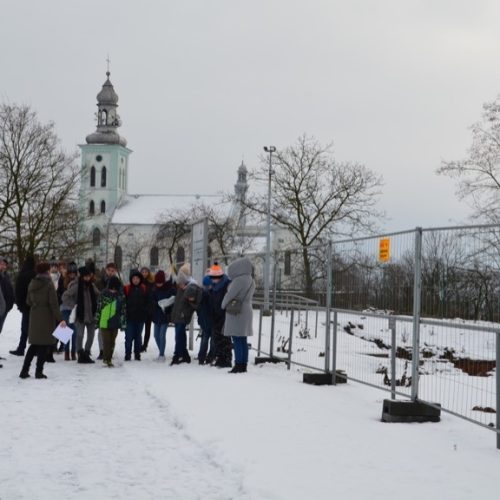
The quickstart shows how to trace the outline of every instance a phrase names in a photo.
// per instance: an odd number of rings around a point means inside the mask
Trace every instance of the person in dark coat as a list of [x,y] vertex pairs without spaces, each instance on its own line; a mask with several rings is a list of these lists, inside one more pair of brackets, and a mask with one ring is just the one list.
[[29,284],[36,274],[35,267],[35,259],[33,255],[28,255],[24,261],[15,283],[15,302],[22,316],[21,323],[21,332],[19,342],[17,348],[8,352],[13,355],[20,356],[24,356],[25,351],[28,338],[28,330],[30,309],[26,302],[28,289]]
[[126,301],[126,313],[127,321],[125,333],[125,361],[131,361],[132,346],[134,349],[134,358],[139,361],[141,360],[142,338],[142,329],[151,309],[151,298],[147,286],[142,281],[142,276],[138,269],[133,269],[130,274],[130,283],[125,286],[124,290]]
[[[144,337],[141,352],[146,352],[149,343],[151,330],[152,320],[152,309],[151,309],[145,321],[144,330]],[[148,267],[144,266],[140,269],[143,278],[143,282],[146,286],[148,288],[148,292],[151,294],[153,290],[155,281],[154,282],[155,277]]]
[[[97,309],[97,300],[99,292],[93,281],[93,273],[85,266],[78,268],[79,276],[78,280],[74,280],[68,285],[68,289],[64,292],[62,297],[64,307],[71,309],[76,305],[76,315],[75,326],[77,337],[78,363],[85,364],[90,364],[95,362],[91,357],[91,350],[95,334],[95,316]],[[87,332],[87,337],[84,350],[83,343],[85,329]]]
[[227,291],[230,281],[228,277],[219,265],[213,265],[208,272],[212,283],[209,292],[210,314],[212,322],[212,342],[214,343],[215,359],[214,366],[221,368],[232,368],[232,343],[229,337],[224,336],[223,332],[226,316],[225,310],[221,307],[223,299]]
[[212,323],[210,307],[209,291],[213,282],[208,274],[203,279],[202,298],[197,311],[198,324],[201,332],[201,338],[198,355],[198,362],[200,365],[207,364],[211,364],[215,358],[215,343],[212,336]]
[[235,354],[235,366],[229,373],[243,373],[247,371],[248,357],[248,348],[247,337],[253,335],[253,319],[252,300],[255,288],[255,284],[252,275],[252,265],[250,260],[246,257],[242,257],[231,263],[228,267],[228,276],[231,281],[221,305],[224,310],[233,299],[239,299],[242,303],[240,312],[237,314],[231,314],[227,311],[224,327],[224,335],[232,338]]
[[171,365],[191,362],[191,358],[187,349],[187,344],[186,327],[190,322],[193,316],[194,312],[198,307],[201,301],[202,295],[201,289],[191,275],[190,265],[186,262],[180,269],[177,278],[177,291],[172,313],[172,321],[175,325],[175,343],[174,354]]
[[35,377],[38,379],[45,379],[47,378],[43,371],[44,363],[48,350],[56,343],[56,339],[52,336],[57,322],[61,326],[66,326],[66,323],[62,319],[57,298],[56,292],[49,274],[50,265],[46,262],[41,262],[36,267],[36,275],[30,283],[28,287],[26,303],[30,308],[30,316],[28,334],[30,345],[26,354],[21,372],[19,377],[24,379],[30,377],[29,370],[32,361],[36,354],[37,358]]
[[158,361],[165,362],[166,333],[170,319],[173,305],[165,307],[160,306],[159,302],[175,296],[176,292],[176,288],[170,275],[166,278],[164,270],[158,270],[155,275],[155,285],[152,291],[152,320],[154,327],[154,336],[159,352]]

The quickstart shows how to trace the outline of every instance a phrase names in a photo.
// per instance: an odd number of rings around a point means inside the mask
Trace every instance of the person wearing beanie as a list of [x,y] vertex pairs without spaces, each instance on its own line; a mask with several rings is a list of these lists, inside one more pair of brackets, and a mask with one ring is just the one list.
[[[146,352],[149,343],[151,331],[152,319],[152,307],[146,318],[144,328],[144,337],[141,352]],[[142,273],[143,282],[146,286],[150,295],[154,288],[155,280],[155,276],[151,272],[149,268],[145,266],[140,269],[141,275]]]
[[235,366],[229,373],[243,373],[247,371],[248,357],[248,348],[247,337],[253,334],[252,328],[253,324],[252,298],[255,290],[255,285],[252,275],[252,265],[250,260],[246,257],[242,257],[231,263],[228,267],[228,276],[231,281],[221,305],[223,309],[234,299],[239,299],[241,302],[241,311],[237,314],[231,314],[227,311],[224,327],[224,335],[232,338],[235,354]]
[[[118,270],[117,265],[113,262],[109,262],[105,267],[104,271],[101,278],[99,281],[98,289],[103,290],[108,288],[110,278],[116,277],[120,281],[120,285],[119,291],[122,296],[122,299],[124,299],[123,294],[123,285],[118,275]],[[98,331],[98,338],[99,354],[97,358],[99,360],[103,360],[103,341],[101,333],[101,328]]]
[[111,276],[107,282],[107,286],[101,293],[99,297],[97,307],[96,320],[102,340],[103,350],[102,359],[104,364],[110,368],[114,366],[112,362],[116,339],[119,329],[125,330],[126,326],[126,307],[121,282],[117,276]]
[[155,284],[152,293],[153,310],[152,315],[152,320],[154,327],[154,336],[159,352],[158,361],[165,362],[166,333],[170,320],[172,309],[172,305],[165,307],[160,303],[172,297],[176,294],[176,289],[170,274],[167,278],[163,270],[158,270],[154,278]]
[[[95,316],[97,309],[97,299],[99,295],[99,291],[93,282],[93,275],[91,271],[87,266],[78,268],[79,278],[72,281],[62,296],[63,304],[66,308],[73,309],[76,305],[76,316],[75,325],[77,341],[78,357],[78,363],[85,364],[90,364],[94,362],[91,357],[91,350],[95,334]],[[84,349],[83,342],[86,329],[87,336]]]
[[72,282],[77,280],[78,267],[75,262],[70,262],[66,267],[66,273],[61,276],[57,290],[57,293],[59,297],[60,308],[63,318],[71,329],[73,330],[71,341],[66,343],[64,347],[65,357],[64,356],[65,361],[76,360],[76,338],[77,338],[75,326],[72,322],[70,325],[69,319],[71,314],[71,309],[68,305],[64,304],[62,298],[64,293]]
[[147,317],[150,312],[152,304],[151,296],[146,285],[142,282],[143,280],[142,275],[139,270],[133,269],[130,273],[130,283],[125,286],[124,290],[126,302],[126,315],[125,344],[125,361],[131,361],[132,347],[134,350],[134,356],[137,361],[141,361],[142,337],[142,330]]
[[232,346],[231,339],[223,334],[226,314],[222,306],[223,299],[226,294],[230,281],[228,277],[216,262],[209,270],[208,273],[211,283],[209,290],[209,302],[210,314],[212,321],[212,342],[215,355],[215,359],[214,366],[221,368],[232,368]]
[[174,354],[171,365],[183,363],[190,363],[191,359],[187,347],[186,327],[190,322],[201,301],[202,293],[201,289],[191,275],[190,265],[186,262],[179,270],[177,277],[177,291],[175,300],[172,311],[172,321],[175,325],[175,343]]
[[36,275],[35,266],[35,259],[33,255],[27,255],[22,266],[15,283],[15,302],[19,311],[21,312],[21,332],[19,342],[16,349],[9,351],[11,355],[24,356],[28,338],[29,316],[30,308],[26,302],[29,284]]
[[51,266],[46,262],[41,262],[36,267],[36,275],[31,281],[28,287],[26,302],[30,309],[30,316],[28,334],[30,345],[26,354],[21,372],[20,373],[20,378],[25,379],[30,376],[29,371],[32,360],[36,355],[37,359],[35,376],[38,380],[47,378],[43,371],[46,356],[49,349],[56,341],[52,334],[57,323],[61,326],[66,326],[65,322],[62,318],[59,308],[56,292],[51,280],[49,272]]

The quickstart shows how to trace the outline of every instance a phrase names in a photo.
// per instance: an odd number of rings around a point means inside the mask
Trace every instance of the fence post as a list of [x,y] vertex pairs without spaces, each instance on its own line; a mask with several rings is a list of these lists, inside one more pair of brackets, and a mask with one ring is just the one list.
[[412,356],[412,382],[411,397],[412,401],[416,401],[418,398],[419,370],[420,324],[421,302],[421,285],[422,278],[421,274],[422,248],[422,228],[418,226],[415,230],[415,261],[414,276],[413,319],[413,333]]
[[333,385],[336,385],[337,377],[336,373],[338,372],[336,368],[337,364],[337,326],[338,320],[337,315],[338,315],[337,311],[334,311],[333,322],[334,320],[332,339],[332,369],[333,377],[332,381]]
[[293,330],[294,314],[294,309],[291,310],[290,319],[289,337],[288,354],[288,359],[287,368],[289,371],[291,367],[292,349]]
[[330,348],[331,346],[330,342],[331,326],[331,311],[332,271],[332,242],[329,240],[327,250],[327,285],[326,308],[326,317],[325,340],[325,371],[327,374],[330,370],[330,360],[331,352]]
[[389,318],[389,328],[391,331],[391,399],[394,400],[396,399],[396,393],[395,395],[396,387],[396,322],[394,318]]
[[278,253],[276,250],[275,255],[274,267],[273,284],[273,301],[271,310],[272,312],[271,328],[270,343],[270,352],[269,354],[271,358],[274,356],[274,342],[275,320],[276,311],[277,283],[278,259]]
[[495,370],[496,374],[496,419],[497,441],[497,449],[500,449],[500,372],[500,332],[496,332],[496,366]]
[[264,305],[261,305],[260,309],[259,307],[259,324],[258,339],[258,343],[257,356],[260,356],[261,352],[261,348],[262,330],[263,310]]

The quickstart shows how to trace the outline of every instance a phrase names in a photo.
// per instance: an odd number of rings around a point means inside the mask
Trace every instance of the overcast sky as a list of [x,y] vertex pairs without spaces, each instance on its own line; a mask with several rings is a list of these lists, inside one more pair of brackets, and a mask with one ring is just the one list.
[[385,183],[379,207],[389,216],[384,229],[393,230],[449,224],[465,220],[470,209],[456,198],[453,180],[434,174],[442,159],[461,159],[470,143],[469,126],[480,118],[482,104],[495,98],[500,91],[500,1],[431,0],[191,0],[162,1],[102,0],[0,0],[0,101],[31,104],[43,121],[53,120],[65,147],[73,151],[95,127],[96,96],[105,80],[107,53],[111,60],[111,80],[120,99],[121,132],[131,149],[129,191],[140,193],[209,193],[232,189],[242,157],[250,170],[258,164],[263,145],[287,146],[304,132],[325,143],[333,141],[337,160],[361,162],[383,176]]

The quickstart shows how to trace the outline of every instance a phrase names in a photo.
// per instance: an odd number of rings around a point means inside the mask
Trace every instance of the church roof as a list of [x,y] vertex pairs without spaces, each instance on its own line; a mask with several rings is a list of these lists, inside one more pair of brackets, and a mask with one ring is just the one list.
[[209,205],[219,204],[224,208],[230,211],[230,204],[224,203],[222,195],[198,195],[194,194],[176,195],[146,195],[126,195],[122,200],[113,215],[111,223],[116,224],[124,224],[131,225],[135,224],[150,225],[159,223],[162,218],[170,212],[176,212],[188,209],[194,205],[203,203]]

